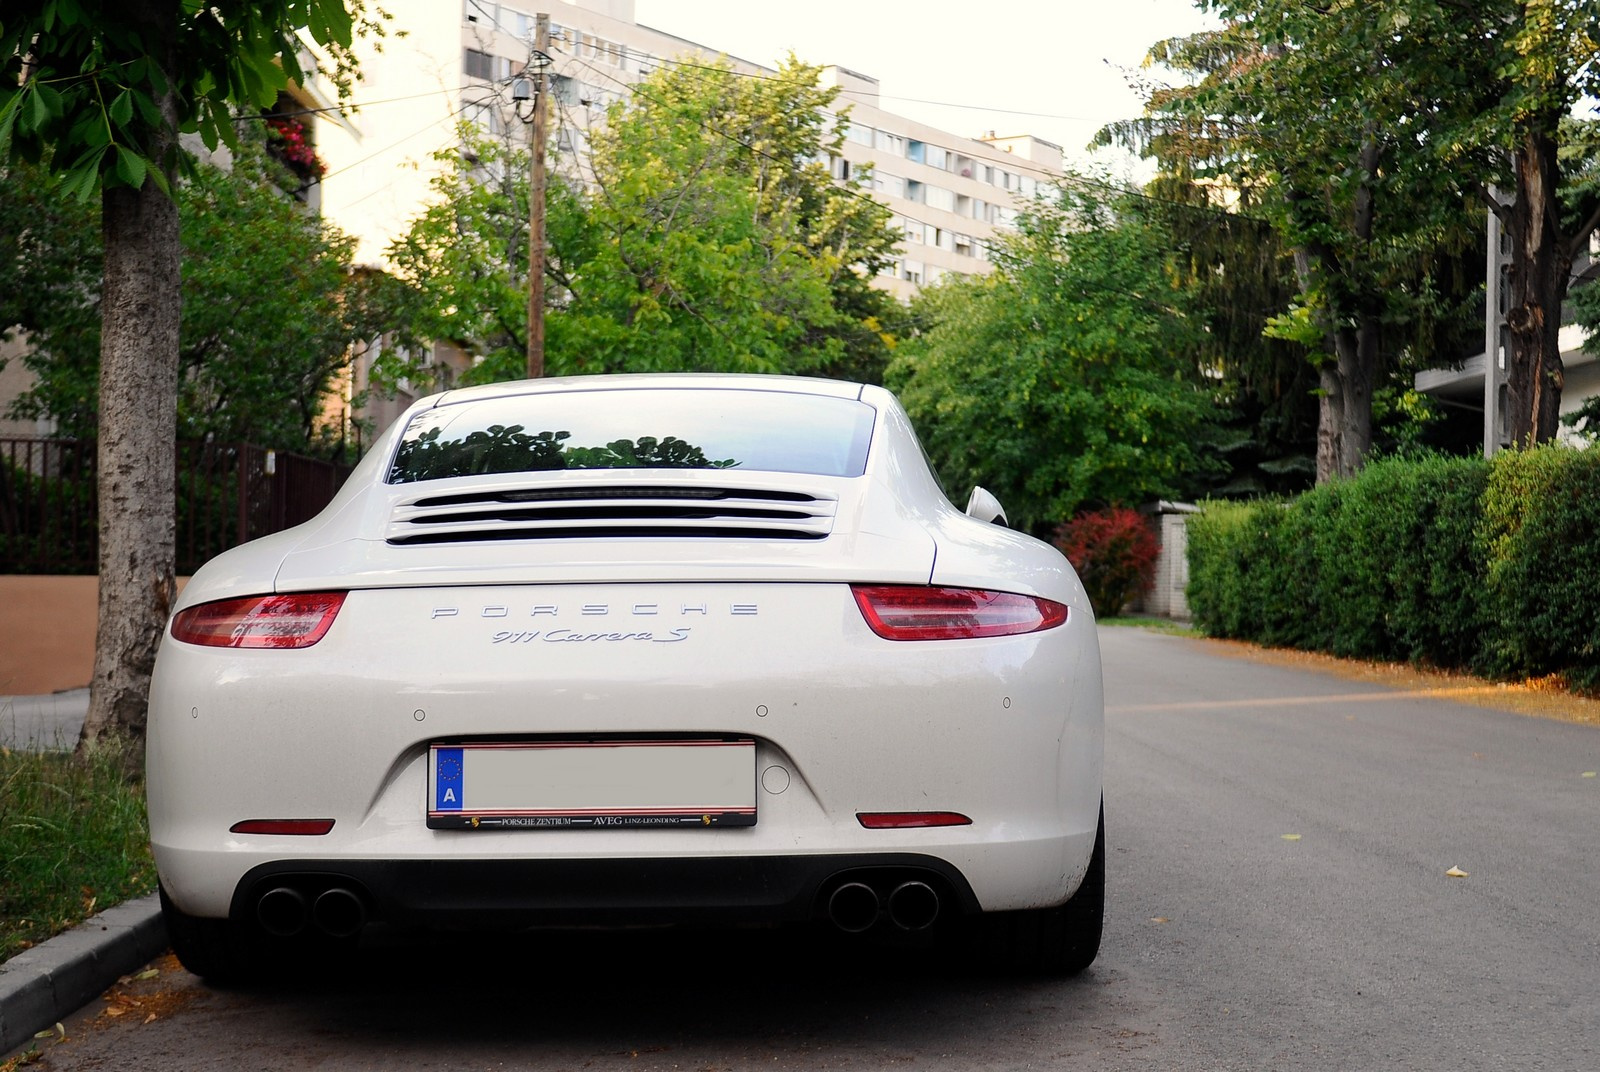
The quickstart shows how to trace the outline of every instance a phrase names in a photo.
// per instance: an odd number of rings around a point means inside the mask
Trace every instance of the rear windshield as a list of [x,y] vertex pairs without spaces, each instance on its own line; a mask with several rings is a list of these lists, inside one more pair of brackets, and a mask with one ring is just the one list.
[[747,469],[846,477],[862,475],[876,411],[859,400],[791,393],[729,389],[621,389],[531,394],[446,405],[416,414],[406,429],[390,467],[387,482],[398,483],[471,475],[576,469]]

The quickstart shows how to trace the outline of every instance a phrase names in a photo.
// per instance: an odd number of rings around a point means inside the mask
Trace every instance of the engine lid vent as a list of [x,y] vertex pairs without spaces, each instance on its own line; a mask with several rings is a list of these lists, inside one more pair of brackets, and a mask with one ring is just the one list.
[[783,490],[716,488],[681,486],[601,486],[593,487],[513,489],[421,497],[401,503],[392,515],[386,536],[394,545],[544,539],[650,538],[817,540],[829,536],[837,509],[836,497]]

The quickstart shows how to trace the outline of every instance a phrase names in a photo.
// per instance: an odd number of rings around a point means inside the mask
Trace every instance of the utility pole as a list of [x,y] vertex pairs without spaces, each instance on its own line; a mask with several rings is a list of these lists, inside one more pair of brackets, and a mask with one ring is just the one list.
[[533,60],[536,70],[531,152],[529,198],[529,285],[526,372],[528,378],[542,378],[545,370],[544,323],[546,242],[545,229],[546,176],[545,148],[547,139],[549,42],[549,15],[539,12],[536,17]]

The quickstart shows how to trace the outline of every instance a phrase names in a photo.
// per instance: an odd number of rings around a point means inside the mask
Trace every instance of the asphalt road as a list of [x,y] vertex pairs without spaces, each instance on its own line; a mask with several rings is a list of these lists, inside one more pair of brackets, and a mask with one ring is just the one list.
[[935,955],[863,950],[810,935],[598,935],[374,952],[349,972],[250,991],[211,990],[165,960],[156,978],[132,981],[67,1024],[68,1041],[44,1046],[44,1068],[121,1070],[386,1069],[1203,1069],[1591,1070],[1600,1063],[1600,728],[1509,714],[1219,654],[1217,645],[1125,629],[1102,630],[1108,701],[1107,796],[1109,919],[1100,961],[1076,981],[1011,980],[967,974]]

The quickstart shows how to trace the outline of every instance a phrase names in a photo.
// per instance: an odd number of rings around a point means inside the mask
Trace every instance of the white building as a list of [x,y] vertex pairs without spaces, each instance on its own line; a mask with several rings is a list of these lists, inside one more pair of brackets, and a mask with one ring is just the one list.
[[[386,245],[403,233],[427,199],[429,179],[439,171],[432,154],[456,145],[455,124],[465,117],[497,132],[511,120],[509,83],[532,59],[535,16],[542,9],[551,16],[553,166],[582,157],[589,125],[602,119],[607,105],[627,95],[638,80],[673,61],[708,62],[718,55],[714,42],[696,43],[635,22],[633,0],[386,0],[384,7],[394,16],[381,50],[364,55],[356,98],[360,108],[350,128],[322,130],[318,148],[328,169],[322,192],[323,215],[359,239],[358,260],[380,265]],[[986,272],[989,244],[1041,181],[1061,174],[1061,148],[1027,136],[975,139],[933,128],[882,109],[874,78],[831,67],[826,73],[840,85],[839,106],[851,109],[843,157],[832,162],[837,177],[846,178],[871,162],[873,192],[895,212],[895,226],[905,234],[900,259],[884,273],[882,285],[902,296],[948,272]],[[749,75],[772,75],[771,67],[730,56],[734,69]]]

